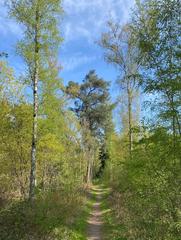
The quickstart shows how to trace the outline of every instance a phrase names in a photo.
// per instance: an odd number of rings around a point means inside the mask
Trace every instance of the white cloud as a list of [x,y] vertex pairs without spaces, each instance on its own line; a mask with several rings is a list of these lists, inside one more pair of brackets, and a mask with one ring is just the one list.
[[83,38],[87,38],[85,39],[90,40],[92,36],[91,35],[91,31],[90,33],[89,29],[85,28],[84,24],[81,23],[75,27],[74,27],[72,22],[65,22],[64,27],[63,25],[64,31],[64,44],[66,44],[66,43],[76,39]]
[[[65,12],[64,20],[61,27],[63,28],[65,42],[69,42],[73,40],[81,38],[85,38],[89,43],[94,41],[96,36],[104,29],[106,21],[111,18],[115,20],[120,19],[123,23],[128,19],[130,11],[130,7],[134,5],[135,0],[63,0],[63,8]],[[12,34],[18,37],[22,35],[21,26],[13,20],[8,18],[7,8],[4,7],[3,3],[4,2],[0,0],[0,34],[6,36]]]
[[77,0],[64,0],[63,6],[65,13],[65,19],[63,25],[65,42],[69,42],[76,39],[81,38],[85,38],[89,42],[93,42],[98,35],[102,32],[105,27],[105,24],[110,18],[114,20],[120,21],[124,23],[128,20],[130,12],[130,8],[134,6],[135,0]]
[[[71,50],[71,57],[67,59],[67,55],[62,56],[61,61],[65,71],[70,71],[74,70],[82,65],[90,63],[97,60],[97,57],[91,56],[86,51],[95,41],[99,39],[101,32],[105,30],[107,19],[119,20],[123,23],[127,21],[130,13],[130,9],[134,4],[135,0],[63,0],[63,8],[65,12],[63,21],[60,27],[61,32],[63,28],[64,38],[64,43],[62,47],[62,51],[63,55],[66,52],[69,56]],[[22,27],[13,20],[8,18],[7,9],[3,5],[1,0],[0,1],[0,35],[4,36],[8,39],[14,37],[15,41],[22,36]],[[83,50],[81,47],[79,43],[83,43]],[[96,47],[94,54],[95,56],[96,49]]]
[[80,53],[76,53],[76,54],[70,57],[61,59],[61,65],[63,66],[63,70],[66,71],[72,71],[79,67],[80,66],[93,62],[93,61],[98,58],[94,56],[90,56]]
[[8,15],[7,8],[4,7],[2,3],[0,3],[0,34],[4,36],[11,35],[9,34],[16,35],[18,38],[22,33],[22,31],[20,25],[18,24],[13,20],[8,17]]

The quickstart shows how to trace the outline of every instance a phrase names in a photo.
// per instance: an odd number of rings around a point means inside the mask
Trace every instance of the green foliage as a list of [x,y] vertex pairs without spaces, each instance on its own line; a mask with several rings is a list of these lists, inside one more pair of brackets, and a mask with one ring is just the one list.
[[111,113],[112,108],[109,102],[109,94],[108,89],[109,83],[104,80],[100,78],[96,75],[95,71],[90,71],[86,76],[82,84],[78,84],[70,81],[66,91],[71,97],[71,98],[75,99],[75,106],[73,110],[78,116],[82,125],[86,122],[90,130],[92,135],[94,135],[94,136],[103,134],[105,129],[108,124],[109,117]]
[[[41,14],[45,13],[42,17],[41,21],[40,38],[40,72],[39,105],[37,147],[37,173],[36,196],[33,207],[27,201],[29,189],[30,157],[32,138],[33,106],[30,99],[26,99],[22,95],[22,87],[19,80],[14,77],[13,70],[3,61],[0,62],[0,113],[1,120],[0,135],[1,140],[0,153],[0,165],[2,172],[0,178],[0,204],[2,208],[0,215],[2,230],[0,235],[3,239],[56,239],[81,239],[81,230],[71,228],[74,222],[85,201],[84,194],[82,190],[86,169],[85,158],[82,148],[80,133],[80,125],[75,117],[67,108],[66,103],[66,99],[63,93],[63,86],[62,81],[58,76],[60,68],[57,64],[56,57],[57,51],[57,44],[60,39],[56,30],[56,24],[58,24],[58,13],[60,9],[59,1],[19,1],[12,1],[11,10],[11,14],[26,27],[25,38],[20,44],[19,50],[25,59],[28,67],[28,74],[29,82],[31,82],[34,72],[34,59],[33,50],[35,5],[40,3],[39,8]],[[11,231],[7,230],[11,224]]]
[[142,80],[141,84],[145,92],[152,93],[159,95],[157,102],[159,103],[157,108],[160,108],[159,115],[163,121],[163,123],[173,130],[176,134],[177,131],[181,135],[180,118],[180,93],[181,89],[180,78],[180,39],[179,35],[180,29],[180,22],[179,17],[181,13],[181,5],[179,0],[170,1],[166,0],[162,1],[157,1],[153,0],[151,1],[143,1],[143,4],[138,5],[133,16],[132,28],[135,41],[139,48],[139,54],[142,59],[141,65],[142,67]]
[[[180,198],[179,194],[180,190],[180,181],[181,171],[179,157],[181,153],[179,145],[176,151],[176,155],[173,154],[172,136],[168,134],[164,128],[159,128],[147,133],[148,137],[144,137],[135,145],[131,159],[123,155],[124,162],[116,171],[115,166],[112,160],[109,166],[110,174],[114,173],[114,177],[110,179],[113,189],[112,206],[115,212],[117,218],[117,222],[125,227],[124,234],[120,231],[120,236],[124,236],[128,239],[179,239],[180,234],[180,230],[179,226],[180,222]],[[115,163],[119,164],[114,155],[109,156],[116,160]],[[111,146],[116,149],[116,145]]]
[[21,99],[22,98],[24,86],[23,85],[19,80],[15,78],[15,76],[13,68],[10,67],[7,61],[1,60],[0,61],[0,100],[9,101],[14,102]]
[[39,195],[33,205],[27,202],[18,202],[14,203],[5,209],[0,212],[0,220],[1,226],[0,235],[0,239],[15,240],[22,240],[31,238],[32,239],[69,239],[67,240],[85,239],[83,236],[83,231],[81,228],[75,227],[75,221],[79,221],[78,218],[78,213],[83,211],[82,204],[85,204],[85,194],[81,194],[77,190],[73,192],[65,191],[58,192],[58,191],[47,192]]
[[[132,21],[130,25],[132,41],[137,49],[138,57],[143,60],[139,62],[140,66],[141,79],[140,84],[145,93],[154,94],[156,97],[156,103],[151,99],[151,105],[155,104],[151,110],[154,111],[155,117],[152,121],[152,125],[148,124],[144,126],[140,125],[131,131],[136,135],[130,157],[128,154],[128,148],[126,142],[125,128],[121,136],[114,133],[110,134],[107,142],[109,151],[110,159],[106,169],[104,177],[112,185],[111,201],[110,201],[117,224],[124,227],[113,234],[112,238],[118,239],[123,238],[129,239],[176,240],[180,239],[181,231],[180,225],[181,219],[180,210],[181,199],[180,195],[181,167],[180,163],[181,159],[180,132],[180,75],[179,77],[180,68],[179,61],[180,41],[178,32],[180,28],[179,16],[180,14],[179,1],[144,1],[137,1],[137,6],[133,14]],[[151,117],[147,115],[147,120]]]
[[[2,170],[1,181],[1,185],[2,193],[1,197],[4,198],[3,195],[4,195],[8,198],[19,196],[26,196],[27,192],[28,181],[29,167],[29,154],[31,143],[31,132],[28,125],[32,123],[31,118],[32,111],[31,106],[22,103],[19,105],[12,106],[7,102],[1,102],[1,122],[2,124],[0,129],[1,143],[2,143],[0,149],[1,154],[0,161],[0,165]],[[9,183],[6,186],[6,181]]]
[[[0,167],[1,171],[0,180],[0,239],[5,240],[45,240],[66,240],[86,239],[86,221],[95,197],[95,190],[92,198],[87,200],[87,196],[84,189],[85,179],[89,184],[94,176],[103,176],[103,180],[112,187],[110,191],[105,191],[105,196],[108,200],[102,203],[103,217],[105,221],[104,232],[104,239],[125,240],[179,240],[181,235],[181,166],[180,87],[180,0],[154,0],[136,1],[136,7],[133,13],[131,22],[123,27],[116,23],[109,22],[107,32],[102,35],[100,44],[105,50],[105,56],[107,61],[117,66],[120,71],[119,80],[121,105],[122,133],[116,133],[112,123],[112,111],[115,105],[110,103],[109,88],[109,83],[98,76],[95,71],[89,71],[82,83],[69,82],[69,85],[65,88],[59,75],[60,67],[57,63],[58,49],[61,38],[58,30],[62,11],[60,0],[13,0],[9,3],[11,16],[24,27],[24,38],[19,42],[17,51],[24,59],[27,66],[27,74],[26,78],[29,85],[35,84],[35,77],[37,73],[38,99],[39,110],[33,116],[33,103],[22,93],[25,87],[21,81],[15,77],[14,71],[2,57],[8,57],[4,52],[0,53]],[[30,157],[32,141],[32,130],[33,118],[36,114],[38,127],[37,136],[37,162],[35,200],[30,204],[27,200],[29,189]],[[139,87],[143,90],[145,94],[154,94],[156,101],[151,100],[152,112],[156,116],[152,120],[153,125],[138,123],[138,106]],[[74,101],[73,112],[69,110],[66,93]]]
[[34,0],[30,2],[26,0],[27,1],[21,0],[16,0],[14,1],[9,1],[9,6],[10,16],[16,19],[17,22],[21,24],[25,27],[25,38],[19,42],[18,52],[23,56],[27,64],[33,64],[34,54],[35,54],[34,47],[34,38],[36,33],[35,28],[37,22],[36,15],[37,11],[40,18],[40,24],[38,27],[39,48],[41,49],[41,55],[39,60],[44,61],[42,57],[46,58],[46,56],[50,56],[52,53],[57,52],[57,44],[61,41],[60,34],[58,29],[58,25],[61,19],[58,17],[62,11],[61,4],[61,0],[48,0],[50,1],[42,0]]
[[115,211],[114,213],[111,205],[111,189],[109,188],[105,188],[105,185],[104,187],[104,192],[103,199],[101,203],[101,207],[102,213],[103,214],[102,218],[104,222],[103,229],[103,239],[107,240],[111,239],[116,240],[127,240],[122,235],[124,232],[124,227],[123,225],[118,223],[116,218],[115,217]]
[[95,71],[91,70],[86,76],[82,84],[70,82],[66,89],[67,94],[74,100],[74,105],[75,105],[72,109],[77,115],[81,125],[82,129],[82,136],[84,147],[84,152],[88,159],[86,177],[88,182],[92,179],[93,175],[100,175],[104,166],[104,159],[100,159],[101,163],[99,163],[98,158],[98,148],[103,146],[107,133],[111,127],[111,114],[113,107],[109,102],[109,94],[108,89],[109,83],[104,80],[100,78],[96,75]]

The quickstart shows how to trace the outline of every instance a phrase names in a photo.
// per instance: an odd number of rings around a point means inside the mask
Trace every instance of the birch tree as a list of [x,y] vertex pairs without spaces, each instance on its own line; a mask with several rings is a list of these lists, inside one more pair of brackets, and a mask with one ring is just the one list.
[[53,55],[57,53],[57,48],[59,44],[60,40],[58,28],[59,20],[59,16],[61,12],[61,0],[18,0],[12,0],[9,2],[10,12],[11,16],[16,19],[17,22],[21,24],[24,31],[24,37],[18,44],[17,48],[18,52],[23,58],[27,66],[27,70],[28,78],[32,86],[33,94],[33,116],[32,137],[31,160],[30,186],[29,195],[29,199],[31,200],[35,197],[36,175],[36,159],[37,145],[38,123],[38,108],[39,102],[38,97],[40,85],[40,82],[43,83],[43,76],[44,70],[47,65],[46,61],[53,53]]
[[121,26],[120,24],[109,21],[108,24],[108,31],[102,34],[101,39],[99,43],[101,47],[105,50],[105,60],[109,63],[113,64],[119,71],[119,80],[120,88],[126,91],[126,95],[128,118],[128,124],[129,152],[131,157],[132,146],[133,140],[133,102],[135,94],[138,89],[138,80],[137,82],[139,76],[138,72],[139,68],[139,60],[137,57],[137,49],[133,42],[132,43],[131,33],[129,25]]
[[133,16],[132,27],[134,38],[136,39],[140,52],[140,57],[145,60],[142,63],[142,67],[146,73],[143,77],[142,85],[145,92],[157,94],[161,97],[160,106],[161,106],[160,113],[164,120],[168,122],[168,127],[172,129],[174,137],[174,143],[176,140],[176,136],[181,136],[181,126],[180,121],[181,117],[180,112],[181,97],[180,92],[181,91],[180,78],[180,26],[181,4],[179,0],[175,0],[171,1],[167,0],[161,1],[162,0],[156,1],[155,0],[149,1],[146,0],[142,2],[137,1],[137,5]]

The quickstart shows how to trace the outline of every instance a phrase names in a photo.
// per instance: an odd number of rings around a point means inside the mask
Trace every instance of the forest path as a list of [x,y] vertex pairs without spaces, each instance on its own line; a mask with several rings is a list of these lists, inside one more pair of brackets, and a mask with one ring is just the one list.
[[103,218],[103,213],[101,209],[101,205],[105,189],[100,187],[101,186],[95,185],[97,186],[93,186],[90,193],[91,195],[95,196],[95,201],[93,205],[92,210],[88,219],[87,238],[89,240],[101,240],[102,238],[102,233],[103,223],[102,216]]

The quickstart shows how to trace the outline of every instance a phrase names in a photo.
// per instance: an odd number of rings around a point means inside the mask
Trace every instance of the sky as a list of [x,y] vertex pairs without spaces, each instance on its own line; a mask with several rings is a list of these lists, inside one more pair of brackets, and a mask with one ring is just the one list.
[[[98,75],[106,80],[111,82],[111,92],[113,96],[116,96],[117,87],[115,83],[118,73],[114,67],[109,65],[104,61],[103,50],[95,43],[100,39],[101,33],[105,31],[107,21],[111,19],[122,23],[123,24],[128,21],[131,13],[131,8],[134,6],[135,0],[64,0],[62,4],[64,12],[63,19],[60,26],[60,32],[64,39],[64,41],[60,47],[59,56],[59,62],[63,68],[60,75],[66,85],[70,80],[72,81],[81,82],[88,71],[94,69]],[[15,21],[8,18],[7,10],[3,5],[4,0],[0,0],[0,51],[8,52],[8,60],[11,66],[13,66],[17,74],[22,74],[24,67],[21,57],[17,56],[15,47],[18,40],[20,40],[22,36],[22,26],[17,24]]]
[[83,78],[87,72],[91,69],[95,69],[99,75],[103,77],[107,80],[112,80],[116,77],[115,69],[104,62],[103,51],[96,43],[100,38],[102,32],[105,31],[107,21],[110,19],[124,23],[128,20],[130,12],[130,8],[133,7],[134,0],[64,0],[64,8],[65,14],[63,24],[63,32],[65,41],[62,47],[62,52],[60,52],[64,69],[63,71],[63,75],[66,79],[71,78],[71,80],[75,79],[77,80]]
[[[105,31],[106,27],[106,22],[110,19],[124,23],[129,19],[131,8],[134,4],[134,0],[64,0],[62,5],[63,5],[64,12],[63,19],[60,26],[60,32],[64,39],[64,41],[60,47],[59,58],[59,62],[63,67],[61,75],[64,80],[65,84],[70,80],[78,81],[78,82],[82,80],[87,72],[91,69],[95,69],[100,77],[113,81],[116,77],[116,72],[114,68],[105,63],[103,55],[103,51],[96,43],[100,38],[101,33]],[[4,0],[0,0],[0,51],[6,51],[9,55],[9,62],[19,74],[23,69],[23,64],[21,58],[17,56],[15,48],[17,41],[21,39],[22,33],[22,26],[17,24],[15,21],[8,18],[7,10],[3,5]]]

